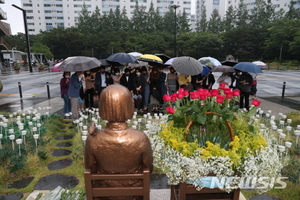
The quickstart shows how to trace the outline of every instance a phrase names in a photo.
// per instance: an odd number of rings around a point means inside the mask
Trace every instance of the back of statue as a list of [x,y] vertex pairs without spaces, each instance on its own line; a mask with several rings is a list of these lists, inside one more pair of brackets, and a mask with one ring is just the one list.
[[[131,94],[128,89],[123,86],[115,84],[108,87],[102,91],[100,98],[100,104],[99,111],[101,119],[109,121],[105,129],[96,132],[93,127],[89,129],[91,130],[86,142],[85,157],[85,169],[91,169],[91,173],[110,174],[125,174],[142,173],[144,168],[152,171],[152,152],[150,143],[148,137],[142,132],[128,127],[126,120],[132,118],[134,109],[134,106]],[[94,182],[94,187],[104,187],[137,186],[141,186],[142,182],[139,180],[127,180],[119,181],[106,180]],[[135,197],[115,197],[113,198],[100,198],[103,199],[139,199]]]

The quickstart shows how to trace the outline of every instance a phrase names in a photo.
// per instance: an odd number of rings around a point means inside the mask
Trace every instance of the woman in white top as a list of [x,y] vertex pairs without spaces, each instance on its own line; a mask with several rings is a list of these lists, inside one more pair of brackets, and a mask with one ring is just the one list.
[[229,87],[231,84],[231,76],[230,78],[229,73],[225,72],[218,78],[217,83],[221,84],[219,83],[224,83],[226,87]]

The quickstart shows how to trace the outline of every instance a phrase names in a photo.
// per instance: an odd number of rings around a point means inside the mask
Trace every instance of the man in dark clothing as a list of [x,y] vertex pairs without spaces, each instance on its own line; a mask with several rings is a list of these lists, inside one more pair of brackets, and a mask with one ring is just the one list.
[[204,76],[202,83],[204,89],[208,89],[211,90],[214,83],[215,83],[215,79],[213,74],[212,73],[211,71],[210,73]]
[[133,92],[135,89],[135,75],[136,77],[135,73],[131,73],[131,71],[128,67],[127,69],[126,67],[125,72],[122,76],[120,80],[120,84],[126,87],[129,91]]
[[252,76],[247,72],[242,72],[242,73],[239,78],[238,81],[239,90],[241,91],[240,98],[240,108],[246,108],[249,112],[249,98],[251,91],[251,87],[253,80]]
[[113,81],[111,77],[110,73],[105,71],[105,67],[103,66],[101,66],[100,69],[100,71],[96,73],[95,81],[95,85],[96,93],[100,96],[101,93],[103,89],[105,89],[108,85],[113,84]]

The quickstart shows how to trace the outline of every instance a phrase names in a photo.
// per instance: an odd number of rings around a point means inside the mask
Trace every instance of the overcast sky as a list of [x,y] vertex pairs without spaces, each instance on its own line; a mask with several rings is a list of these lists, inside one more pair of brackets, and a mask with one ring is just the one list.
[[[22,11],[12,6],[12,4],[14,4],[20,7],[21,7],[21,0],[5,0],[5,2],[4,4],[0,4],[0,6],[3,11],[7,13],[7,20],[2,20],[5,22],[10,24],[12,33],[14,35],[18,33],[19,32],[25,33],[24,25],[23,20],[23,16]],[[195,0],[192,0],[192,9],[191,11],[193,15],[195,12],[195,4],[194,6]]]

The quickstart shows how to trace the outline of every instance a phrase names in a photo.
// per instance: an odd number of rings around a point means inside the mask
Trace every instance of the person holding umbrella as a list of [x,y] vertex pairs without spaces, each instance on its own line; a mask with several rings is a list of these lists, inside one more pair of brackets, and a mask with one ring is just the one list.
[[80,90],[83,80],[79,80],[79,76],[84,73],[82,71],[78,71],[74,73],[73,74],[70,79],[69,87],[68,92],[68,96],[70,97],[71,103],[71,107],[73,119],[77,119],[79,118],[79,114],[78,110],[79,104],[78,99],[80,96]]
[[66,116],[71,113],[71,103],[70,99],[68,95],[68,91],[70,82],[70,72],[66,72],[66,70],[63,74],[63,78],[60,81],[61,97],[62,99],[63,97],[64,102],[64,106],[63,110],[65,115]]
[[249,97],[251,93],[251,88],[253,80],[252,76],[247,72],[242,72],[242,73],[239,78],[238,81],[239,90],[241,91],[240,98],[240,108],[246,108],[249,112]]

